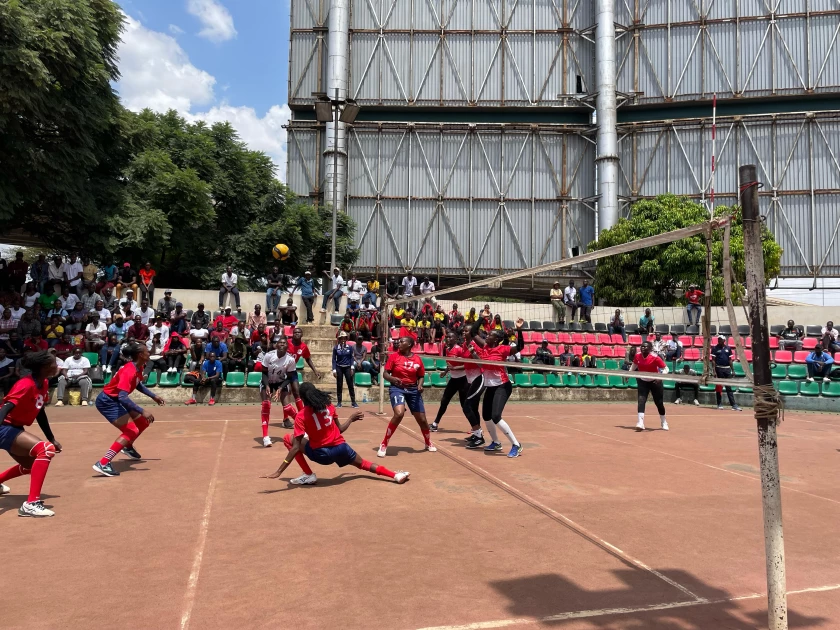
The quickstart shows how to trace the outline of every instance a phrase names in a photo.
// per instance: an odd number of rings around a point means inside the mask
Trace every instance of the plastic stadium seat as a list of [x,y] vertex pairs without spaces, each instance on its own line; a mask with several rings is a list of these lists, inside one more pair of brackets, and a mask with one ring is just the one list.
[[145,382],[146,386],[151,388],[157,386],[158,382],[158,372],[154,369],[148,376]]
[[523,331],[523,338],[526,343],[540,343],[543,339],[543,334],[540,332]]
[[424,388],[428,388],[432,387],[432,383],[431,378],[429,373],[425,374],[423,382],[423,386]]
[[737,377],[741,378],[745,377],[745,372],[743,367],[740,362],[733,362],[733,375]]
[[817,338],[809,337],[802,340],[802,344],[803,349],[812,350],[814,349],[819,341]]
[[613,353],[614,348],[611,346],[601,346],[600,355],[603,358],[610,358],[614,356],[614,351]]
[[693,338],[693,347],[698,348],[702,348],[704,344],[704,338],[700,335],[698,335]]
[[617,361],[613,360],[606,360],[605,363],[605,369],[610,370],[617,370],[619,369],[619,365]]
[[822,337],[822,326],[816,325],[818,326],[812,325],[807,325],[805,328],[805,332],[808,337],[818,338]]
[[611,335],[604,333],[598,332],[600,333],[596,333],[596,343],[603,345],[613,345],[613,341]]
[[687,335],[683,335],[678,337],[678,341],[683,344],[683,348],[688,348],[692,346],[693,342],[693,338]]
[[399,339],[399,330],[397,329],[392,329],[390,335],[392,340],[396,340]]
[[339,326],[343,318],[343,314],[335,313],[330,316],[330,325],[335,326]]
[[616,375],[611,375],[608,377],[611,388],[626,389],[627,385],[623,377]]
[[747,361],[751,363],[753,359],[753,354],[751,350],[749,349],[745,349],[744,352]]
[[607,326],[605,323],[601,322],[596,322],[594,325],[594,330],[597,332],[607,332]]
[[791,363],[793,359],[790,351],[784,350],[777,350],[774,357],[774,361],[777,363],[787,364]]
[[530,375],[532,386],[539,388],[547,388],[550,386],[547,381],[545,374],[535,373]]
[[800,394],[804,396],[820,396],[821,390],[820,383],[816,382],[804,382],[800,384]]
[[776,336],[771,336],[769,339],[769,345],[771,350],[775,350],[779,348],[779,340]]
[[435,369],[435,359],[433,358],[424,356],[421,360],[423,364],[426,371],[433,370]]
[[436,343],[426,343],[424,346],[424,353],[432,355],[440,355],[440,346]]
[[556,344],[553,344],[548,346],[553,355],[557,356],[558,355],[562,353],[562,350],[560,346]]
[[628,336],[628,341],[629,345],[638,346],[640,346],[642,342],[642,338],[641,335],[636,334],[632,334]]
[[371,352],[373,346],[372,342],[368,341],[363,341],[362,344],[365,347],[366,351]]
[[226,378],[225,382],[228,387],[245,387],[245,374],[242,372],[229,372]]
[[676,388],[676,382],[671,380],[665,380],[667,381],[663,381],[663,388],[666,390],[675,390]]
[[602,357],[603,355],[602,350],[596,345],[591,345],[589,349],[590,353],[593,357]]
[[564,373],[563,376],[563,382],[565,387],[577,388],[582,386],[578,380],[577,375],[570,373]]
[[583,335],[584,339],[584,343],[592,345],[593,344],[597,344],[597,338],[595,334],[590,332],[588,332]]
[[695,325],[690,325],[685,328],[685,334],[695,336],[700,334],[700,330],[699,326]]
[[543,321],[542,323],[542,327],[544,331],[547,331],[556,332],[557,326],[555,322],[551,321]]
[[551,344],[555,344],[559,343],[559,338],[558,333],[554,332],[546,332],[543,338]]
[[238,311],[234,314],[238,321],[246,321],[248,315],[244,312],[238,312]]
[[670,333],[675,333],[679,335],[685,334],[686,326],[683,324],[672,324],[670,327]]
[[441,374],[437,372],[431,374],[431,378],[432,386],[439,388],[445,388],[448,382],[448,376],[441,376]]
[[536,344],[526,344],[525,348],[521,351],[524,356],[534,356],[538,347],[540,347]]
[[531,388],[534,386],[531,381],[529,374],[516,374],[514,378],[514,385],[517,387],[527,388]]
[[737,388],[737,392],[742,393],[749,394],[753,394],[753,390],[754,391],[752,387],[744,386],[740,386]]
[[515,327],[515,323],[511,320],[503,320],[502,324],[505,328],[509,328],[511,329]]
[[572,339],[571,334],[567,332],[562,332],[558,334],[558,343],[563,344],[572,344]]
[[[559,373],[551,372],[547,376],[547,382],[549,386],[557,388],[565,386],[562,377]],[[838,387],[838,391],[840,391],[840,387]]]
[[731,335],[732,331],[732,327],[729,325],[721,325],[718,330],[719,334],[725,335],[727,336]]
[[840,382],[835,381],[830,383],[822,383],[822,395],[828,397],[840,397]]
[[584,338],[584,334],[582,333],[573,333],[572,336],[572,343],[575,344],[581,345],[585,343]]
[[598,387],[596,382],[592,375],[586,374],[578,375],[579,381],[583,387],[590,388],[594,388]]
[[305,359],[301,358],[297,361],[296,365],[296,369],[298,370],[300,370],[304,369],[304,360]]
[[788,366],[787,371],[787,375],[789,379],[802,380],[806,378],[808,374],[807,372],[807,368],[805,365],[797,364],[793,364]]
[[684,354],[684,360],[691,360],[695,361],[700,359],[701,355],[701,350],[698,348],[686,348]]
[[624,340],[620,334],[613,334],[611,335],[612,343],[615,345],[620,345],[624,346],[627,345],[627,341]]
[[795,351],[793,359],[794,363],[802,364],[806,364],[806,359],[811,353],[805,350]]
[[582,355],[583,351],[581,345],[574,345],[573,344],[572,349],[573,354],[580,355]]
[[581,331],[582,329],[581,324],[577,322],[573,322],[567,325],[567,330],[572,331]]
[[371,387],[372,385],[371,374],[364,372],[360,372],[355,374],[354,379],[355,386],[360,387]]
[[435,364],[436,369],[441,370],[442,370],[446,369],[447,365],[447,363],[445,359],[436,359]]
[[291,337],[293,335],[295,328],[294,326],[283,326],[284,333],[287,337]]
[[670,325],[668,324],[656,324],[655,327],[655,332],[660,332],[664,337],[664,335],[668,335],[670,331]]
[[99,364],[99,354],[92,352],[84,352],[82,356],[89,360],[91,367],[93,367]]
[[246,383],[247,387],[259,387],[261,383],[262,378],[262,374],[259,372],[250,372],[247,376]]
[[627,378],[626,382],[628,388],[637,389],[638,385],[637,381],[635,377],[629,377],[631,378]]
[[783,379],[787,377],[787,366],[780,364],[774,364],[771,370],[771,375],[772,379],[776,380]]
[[212,312],[212,320],[215,320],[221,313],[221,311],[217,310],[216,310]]
[[347,343],[348,347],[354,348],[356,344],[356,341],[352,340],[349,340],[345,343]]
[[542,323],[543,322],[534,320],[535,321],[529,321],[528,324],[529,329],[533,331],[541,331],[542,329]]
[[276,317],[275,313],[271,312],[266,315],[266,319],[268,324],[274,324],[276,321]]
[[799,383],[794,381],[778,381],[777,384],[779,393],[785,395],[790,395],[794,396],[798,394],[799,390]]
[[608,375],[595,375],[595,383],[597,387],[602,388],[608,389],[612,387]]
[[191,318],[194,312],[194,310],[192,309],[187,309],[186,312],[186,318],[188,322]]
[[162,372],[159,378],[159,385],[162,387],[178,387],[181,383],[181,374],[179,373],[172,374],[167,372]]

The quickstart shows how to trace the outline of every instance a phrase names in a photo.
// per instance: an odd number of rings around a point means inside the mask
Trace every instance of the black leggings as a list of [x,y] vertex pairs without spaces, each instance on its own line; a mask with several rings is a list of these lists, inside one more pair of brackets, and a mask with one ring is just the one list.
[[465,401],[463,408],[465,414],[471,426],[480,426],[481,417],[479,411],[481,396],[484,391],[484,382],[483,375],[479,375],[472,383],[468,383],[465,395]]
[[214,379],[209,379],[203,384],[196,382],[193,386],[193,398],[195,398],[200,388],[205,386],[210,388],[210,397],[215,399],[219,382],[219,378],[212,378]]
[[664,416],[666,412],[663,402],[663,383],[660,381],[650,381],[639,379],[637,380],[638,390],[638,413],[644,413],[648,395],[652,394],[653,400],[660,415]]
[[466,392],[469,385],[465,376],[450,379],[443,393],[439,408],[434,423],[439,423],[446,411],[450,402],[457,392],[459,398],[460,404],[463,410],[466,400]]
[[352,366],[336,366],[336,373],[337,401],[340,405],[342,399],[343,379],[346,379],[348,392],[350,397],[351,403],[355,404],[355,393],[352,370]]
[[486,387],[482,407],[482,417],[486,422],[492,420],[493,424],[498,424],[502,419],[502,414],[507,401],[512,393],[512,383],[509,381],[499,386],[494,386]]

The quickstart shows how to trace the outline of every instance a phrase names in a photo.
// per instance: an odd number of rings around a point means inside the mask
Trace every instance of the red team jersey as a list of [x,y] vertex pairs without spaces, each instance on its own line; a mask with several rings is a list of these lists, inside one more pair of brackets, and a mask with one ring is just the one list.
[[137,369],[135,364],[132,362],[123,366],[103,389],[103,393],[113,398],[117,398],[120,391],[124,391],[130,394],[135,391],[138,385],[142,380],[142,375]]
[[311,356],[309,349],[305,342],[301,341],[301,345],[297,346],[289,340],[288,345],[288,353],[294,355],[298,359],[309,359]]
[[299,437],[305,434],[308,436],[310,447],[314,449],[339,445],[345,442],[337,423],[337,414],[334,405],[329,405],[327,409],[316,413],[311,407],[306,407],[296,415],[294,423],[294,436]]
[[[513,347],[505,345],[499,345],[492,348],[486,346],[483,348],[475,347],[480,359],[494,361],[505,361],[509,355],[513,353]],[[510,381],[505,367],[497,366],[483,365],[483,370],[486,385],[491,387],[501,385]]]
[[22,427],[32,425],[38,414],[48,399],[48,380],[44,379],[40,387],[36,383],[31,375],[20,379],[3,399],[3,403],[10,402],[16,406],[7,414],[4,420],[4,424]]
[[637,353],[634,358],[633,362],[637,367],[638,371],[651,373],[652,372],[656,372],[666,367],[665,363],[661,357],[652,353],[645,357],[640,353]]
[[416,383],[424,377],[425,371],[422,361],[417,355],[413,354],[409,356],[405,356],[398,353],[394,353],[389,355],[385,365],[385,370],[390,372],[392,376],[398,379],[411,388],[416,387]]

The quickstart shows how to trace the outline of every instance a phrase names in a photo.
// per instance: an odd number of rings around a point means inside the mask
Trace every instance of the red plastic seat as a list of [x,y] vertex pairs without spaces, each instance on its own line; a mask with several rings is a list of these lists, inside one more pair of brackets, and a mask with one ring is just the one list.
[[593,357],[599,358],[603,357],[603,354],[601,348],[600,349],[597,345],[593,345],[589,347],[590,353]]
[[803,348],[811,350],[816,347],[817,343],[821,340],[813,337],[808,337],[803,339]]
[[744,352],[746,358],[749,363],[751,363],[753,359],[753,355],[751,350],[749,349],[745,349]]
[[702,335],[698,335],[694,337],[693,343],[693,347],[698,348],[702,348],[704,343],[704,339]]
[[579,344],[581,345],[585,343],[583,333],[572,333],[572,343],[575,344]]
[[692,336],[687,335],[683,335],[678,337],[679,342],[682,343],[684,348],[688,348],[692,346],[693,342],[693,340]]
[[584,342],[587,344],[594,344],[598,343],[596,335],[593,333],[584,333],[583,338],[584,336]]
[[786,350],[777,350],[775,354],[774,359],[776,363],[787,364],[791,363],[793,359],[791,352]]
[[399,330],[395,329],[391,330],[391,339],[394,340],[398,340],[399,338]]
[[684,360],[689,361],[689,360],[694,361],[700,360],[701,353],[699,349],[695,348],[686,348],[684,354]]
[[553,332],[545,332],[544,335],[544,339],[550,343],[550,344],[554,344],[558,343],[558,334]]
[[526,343],[540,343],[543,339],[542,333],[534,331],[523,331],[523,338]]
[[628,336],[628,343],[631,345],[637,346],[641,345],[642,341],[642,339],[641,335],[636,334],[632,334]]
[[371,352],[372,350],[373,343],[368,341],[363,341],[362,343],[368,352]]
[[794,352],[793,362],[797,364],[806,364],[806,359],[810,354],[811,352],[804,350]]
[[552,354],[556,356],[562,353],[561,347],[559,345],[555,344],[553,345],[549,345],[549,349],[552,353]]
[[524,348],[521,353],[524,356],[534,356],[536,352],[538,346],[535,344],[526,344]]
[[571,335],[567,332],[560,332],[558,336],[558,343],[563,344],[571,344],[572,340]]
[[432,355],[440,355],[440,350],[438,344],[434,343],[426,343],[424,346],[424,353]]
[[613,334],[611,335],[612,343],[615,345],[623,345],[621,346],[627,345],[627,342],[625,341],[624,340],[620,334]]
[[601,345],[613,345],[613,341],[611,336],[606,333],[596,333],[596,342]]
[[572,353],[576,355],[582,355],[583,351],[581,345],[573,345],[572,348]]
[[356,343],[356,342],[352,340],[349,340],[346,342],[349,347],[355,347]]
[[292,326],[284,326],[284,333],[287,337],[291,337],[294,331],[294,327]]
[[779,347],[779,341],[778,337],[772,336],[769,339],[769,346],[771,350],[777,350]]

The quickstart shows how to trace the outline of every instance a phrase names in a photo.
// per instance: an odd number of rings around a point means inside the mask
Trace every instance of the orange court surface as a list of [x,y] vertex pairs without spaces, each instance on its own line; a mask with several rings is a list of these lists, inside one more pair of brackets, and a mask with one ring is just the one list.
[[[281,443],[262,448],[258,406],[168,407],[155,410],[156,421],[136,444],[144,460],[114,459],[119,478],[100,477],[90,468],[119,434],[92,408],[47,408],[54,433],[65,449],[52,461],[42,497],[57,516],[46,519],[18,518],[17,510],[28,491],[28,478],[10,480],[11,494],[0,498],[3,580],[0,628],[295,629],[485,630],[494,628],[625,629],[731,629],[767,627],[765,566],[756,430],[751,409],[742,413],[668,405],[670,431],[635,432],[636,404],[509,404],[505,416],[525,449],[518,460],[462,448],[467,423],[454,403],[433,438],[440,451],[426,453],[416,423],[408,416],[391,442],[387,459],[375,457],[388,419],[370,414],[349,428],[345,438],[363,458],[412,473],[404,486],[353,468],[312,466],[320,480],[315,487],[292,487],[287,480],[301,473],[294,463],[279,481],[258,478],[276,469],[287,452]],[[788,412],[779,428],[790,628],[840,628],[840,415]],[[280,408],[274,405],[271,437],[281,440]],[[648,414],[648,427],[658,426],[655,412]],[[3,452],[1,466],[12,465]]]

